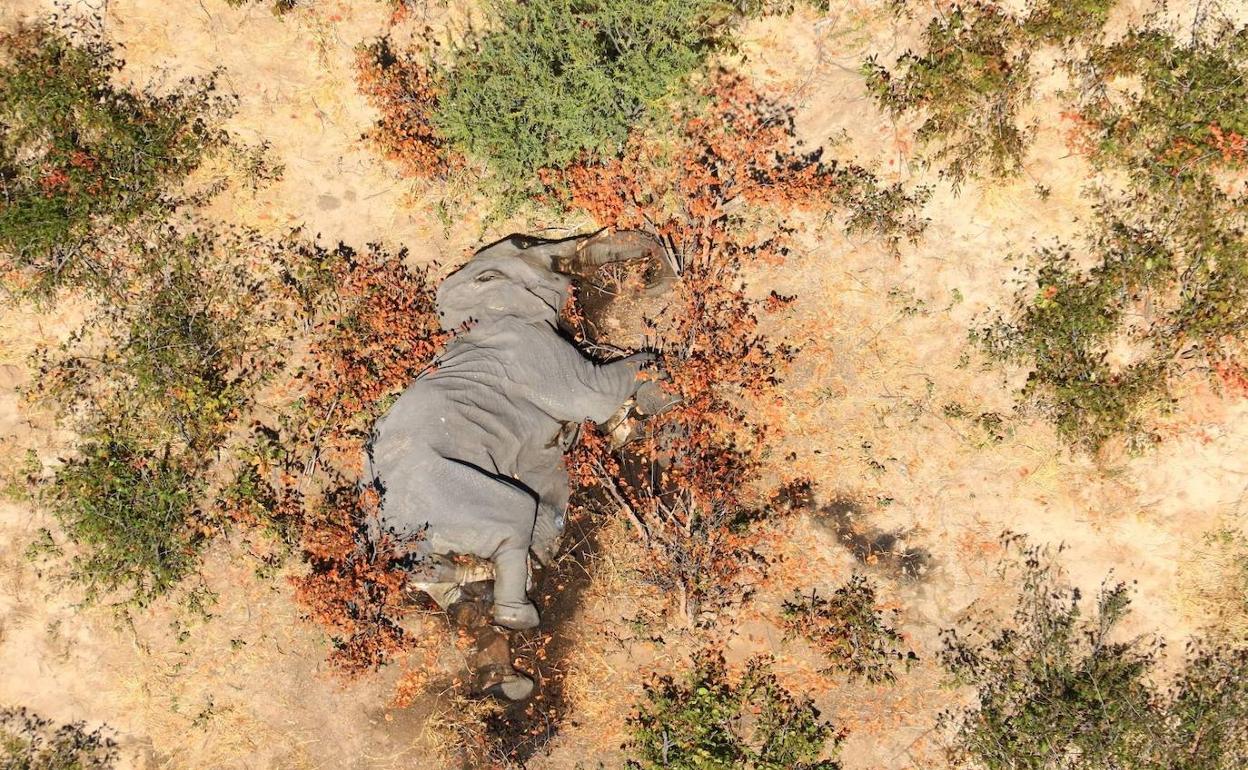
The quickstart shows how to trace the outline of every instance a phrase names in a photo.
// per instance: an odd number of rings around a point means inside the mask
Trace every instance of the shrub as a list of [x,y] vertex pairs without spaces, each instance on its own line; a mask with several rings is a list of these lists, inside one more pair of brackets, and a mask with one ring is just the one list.
[[205,533],[198,506],[204,488],[200,469],[193,459],[168,447],[158,449],[146,447],[131,437],[103,436],[89,438],[76,458],[69,460],[57,471],[49,496],[51,509],[71,541],[81,549],[73,558],[71,576],[84,587],[88,601],[120,591],[127,593],[127,599],[141,606],[171,589],[196,568]]
[[887,615],[897,616],[897,609],[887,613],[877,605],[874,585],[865,577],[856,573],[828,599],[813,591],[808,595],[799,594],[782,605],[783,625],[788,635],[806,637],[832,662],[827,671],[846,673],[851,679],[864,678],[870,683],[895,682],[894,664],[900,661],[908,668],[917,658],[912,651],[903,652],[896,648],[904,642],[903,638],[888,622]]
[[1129,610],[1128,588],[1123,584],[1105,584],[1097,597],[1093,612],[1084,617],[1080,592],[1066,583],[1048,550],[1006,539],[1021,550],[1021,587],[1012,621],[998,626],[990,618],[979,618],[947,631],[941,660],[957,682],[975,688],[975,705],[943,714],[942,722],[952,735],[951,759],[961,766],[990,768],[1158,770],[1180,768],[1218,770],[1242,767],[1248,756],[1248,712],[1244,700],[1248,652],[1196,643],[1189,649],[1184,669],[1167,692],[1151,683],[1160,645],[1140,638],[1122,640],[1117,628]]
[[150,436],[153,442],[175,441],[200,454],[216,449],[281,359],[289,342],[282,339],[285,313],[274,271],[252,263],[268,247],[248,233],[189,229],[161,224],[133,242],[116,263],[124,268],[96,310],[60,349],[40,352],[40,382],[31,395],[51,400],[89,432],[100,430]]
[[279,372],[294,329],[275,269],[263,267],[272,246],[246,233],[185,229],[163,224],[147,231],[117,255],[118,271],[80,327],[61,347],[37,353],[41,377],[26,397],[49,404],[86,439],[79,456],[66,462],[44,491],[67,535],[80,546],[71,574],[86,585],[88,600],[127,590],[140,606],[172,588],[196,567],[200,546],[225,521],[210,501],[221,476],[234,472],[235,457],[228,442],[249,413],[259,388]]
[[907,51],[899,58],[894,74],[871,58],[863,65],[868,89],[884,109],[897,116],[921,110],[925,118],[914,136],[921,144],[937,144],[933,158],[948,162],[943,171],[956,186],[983,169],[996,177],[1018,173],[1029,134],[1018,122],[1018,112],[1031,94],[1033,79],[1030,67],[1031,47],[1025,44],[1023,24],[993,4],[974,3],[965,7],[956,5],[948,15],[932,19],[923,35],[925,50],[921,55]]
[[1117,0],[1035,0],[1021,17],[1011,14],[992,1],[953,5],[949,13],[935,16],[924,29],[922,53],[904,52],[891,72],[871,56],[863,65],[867,88],[881,106],[895,117],[921,112],[923,119],[914,137],[922,145],[935,145],[931,158],[945,163],[942,172],[957,188],[966,178],[987,175],[997,177],[1017,175],[1033,131],[1019,124],[1019,111],[1031,97],[1034,81],[1031,56],[1040,46],[1053,45],[1068,53],[1074,41],[1092,47]]
[[257,454],[269,490],[264,495],[276,509],[298,522],[300,550],[310,570],[296,581],[296,598],[335,641],[330,663],[339,671],[352,676],[377,668],[413,646],[399,622],[412,610],[406,603],[406,576],[398,543],[369,543],[362,535],[377,507],[374,493],[356,490],[366,438],[388,399],[404,389],[432,360],[445,338],[434,308],[434,288],[428,268],[414,269],[405,266],[406,252],[391,253],[374,244],[359,252],[342,244],[329,248],[296,240],[287,245],[286,281],[311,329],[308,363],[296,372],[288,385],[298,398],[284,406],[281,429],[274,439],[262,430]]
[[112,76],[121,65],[106,42],[73,40],[47,24],[37,24],[0,36],[0,249],[9,253],[9,269],[20,270],[37,291],[64,283],[99,282],[111,268],[91,245],[107,224],[126,224],[145,214],[173,206],[176,189],[207,155],[228,140],[218,126],[228,111],[228,102],[214,95],[213,81],[184,81],[166,95],[121,89],[112,84]]
[[235,8],[240,8],[248,5],[264,3],[269,4],[270,8],[274,15],[281,15],[291,11],[300,6],[300,0],[272,0],[271,4],[268,0],[225,0],[226,4]]
[[843,736],[820,717],[811,700],[796,698],[777,681],[765,658],[753,658],[736,682],[728,676],[722,655],[708,650],[695,656],[693,670],[680,681],[666,676],[646,686],[646,699],[629,721],[632,734],[630,768],[676,768],[682,770],[706,770],[736,768],[779,770],[835,770],[841,766],[833,759],[817,759],[826,751],[834,754]]
[[345,487],[327,493],[319,510],[305,516],[305,527],[301,546],[311,571],[294,580],[296,600],[307,609],[312,619],[329,631],[335,649],[329,658],[331,665],[345,675],[352,676],[376,669],[411,646],[399,621],[410,612],[405,593],[408,576],[399,553],[401,545],[387,540],[374,545],[360,537],[369,517],[378,515],[376,490],[359,491]]
[[1077,259],[1068,248],[1041,249],[1033,255],[1035,289],[1025,288],[1016,295],[1016,309],[1011,317],[998,317],[994,324],[974,336],[993,357],[1034,367],[1021,396],[1040,407],[1053,421],[1060,435],[1071,443],[1094,451],[1113,436],[1124,434],[1134,437],[1146,435],[1145,414],[1166,404],[1170,350],[1147,347],[1146,341],[1135,340],[1143,354],[1125,366],[1113,367],[1107,359],[1113,346],[1120,343],[1124,316],[1175,279],[1172,260],[1154,234],[1103,218],[1092,246],[1100,262],[1088,272],[1079,269]]
[[[1083,67],[1087,81],[1099,84],[1088,92],[1076,117],[1077,143],[1099,166],[1125,174],[1128,188],[1118,196],[1100,192],[1099,210],[1080,246],[1037,250],[1011,312],[999,315],[976,335],[994,357],[1034,367],[1022,397],[1050,413],[1062,435],[1072,443],[1094,450],[1113,437],[1124,436],[1136,444],[1152,436],[1152,415],[1167,406],[1174,382],[1189,371],[1233,372],[1248,326],[1248,247],[1244,197],[1223,184],[1223,174],[1245,168],[1240,132],[1246,131],[1248,28],[1222,27],[1183,43],[1158,30],[1135,30],[1113,46],[1094,48]],[[1130,351],[1125,361],[1112,361],[1111,352]]]
[[115,741],[107,734],[107,727],[100,727],[88,732],[83,721],[53,727],[54,723],[23,708],[2,708],[0,712],[0,765],[7,770],[110,770],[118,758]]
[[357,54],[357,84],[371,105],[381,113],[379,118],[366,137],[380,149],[386,158],[398,163],[404,175],[419,178],[430,178],[442,175],[461,164],[461,159],[452,151],[435,123],[441,90],[430,67],[411,51],[401,52],[395,50],[388,38],[382,38],[360,48]]
[[489,30],[456,47],[438,78],[443,91],[434,120],[441,134],[456,147],[486,160],[507,188],[522,193],[535,191],[536,172],[541,168],[566,166],[583,155],[599,158],[612,156],[623,147],[629,130],[651,109],[687,89],[687,78],[712,52],[726,44],[736,8],[717,0],[660,0],[643,5],[623,0],[524,2],[518,0],[491,0]]
[[1029,5],[1024,24],[1024,31],[1036,41],[1062,46],[1076,40],[1088,42],[1096,38],[1105,23],[1110,12],[1117,5],[1117,0],[1038,0]]
[[1208,32],[1180,40],[1165,30],[1154,28],[1134,29],[1115,44],[1093,48],[1083,65],[1085,79],[1101,85],[1082,94],[1079,116],[1088,134],[1093,162],[1126,170],[1144,185],[1172,197],[1188,186],[1199,187],[1209,172],[1241,169],[1248,165],[1248,83],[1248,27],[1237,28],[1225,20]]
[[[668,246],[682,273],[662,314],[653,321],[653,336],[670,378],[663,386],[681,399],[675,407],[649,421],[644,437],[632,443],[622,464],[606,452],[604,441],[583,446],[570,464],[582,484],[600,484],[628,517],[656,558],[642,568],[647,579],[673,592],[689,620],[708,621],[716,609],[743,600],[754,577],[766,569],[764,521],[783,512],[761,487],[762,462],[773,427],[752,416],[751,405],[770,399],[794,351],[770,340],[759,330],[766,315],[782,311],[792,299],[776,295],[752,298],[742,285],[741,271],[749,263],[783,261],[791,231],[782,215],[773,232],[751,232],[730,210],[738,201],[783,212],[796,208],[823,210],[857,198],[867,181],[863,170],[825,162],[795,146],[790,111],[734,76],[718,73],[702,94],[707,104],[678,112],[673,142],[656,144],[634,135],[618,160],[582,163],[543,174],[545,183],[570,207],[585,210],[602,225],[624,229],[650,229]],[[906,199],[904,207],[871,217],[872,227],[895,237],[910,237],[923,227],[913,200]],[[640,463],[661,463],[661,480],[630,471]]]

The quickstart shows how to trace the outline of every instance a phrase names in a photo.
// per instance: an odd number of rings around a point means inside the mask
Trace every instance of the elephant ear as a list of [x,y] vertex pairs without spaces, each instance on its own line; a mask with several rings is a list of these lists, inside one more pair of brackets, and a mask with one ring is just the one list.
[[511,318],[529,322],[546,322],[553,325],[567,300],[570,281],[567,277],[521,256],[523,252],[491,248],[490,253],[480,253],[444,281],[438,290],[436,301],[443,330],[454,331],[470,321],[482,326],[503,318]]

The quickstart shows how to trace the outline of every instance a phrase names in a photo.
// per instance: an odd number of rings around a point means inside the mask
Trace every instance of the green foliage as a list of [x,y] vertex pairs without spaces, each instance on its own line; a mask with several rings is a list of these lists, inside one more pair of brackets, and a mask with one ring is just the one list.
[[1094,36],[1104,25],[1111,10],[1117,4],[1117,0],[1038,0],[1029,4],[1028,13],[1023,23],[1025,33],[1035,41],[1057,45],[1063,45],[1075,40],[1086,40]]
[[1228,770],[1248,762],[1248,707],[1245,699],[1248,650],[1219,648],[1198,644],[1190,647],[1184,669],[1167,692],[1152,683],[1160,645],[1138,638],[1122,639],[1117,627],[1130,610],[1126,584],[1106,584],[1098,594],[1093,611],[1085,617],[1079,591],[1066,583],[1050,552],[1011,538],[1006,541],[1021,548],[1021,587],[1012,621],[999,625],[985,616],[946,631],[941,660],[957,683],[975,688],[975,704],[943,714],[942,723],[952,734],[951,759],[959,766],[1004,770]]
[[88,732],[84,722],[70,723],[53,728],[53,723],[22,708],[2,708],[0,712],[0,766],[7,770],[110,770],[117,758],[116,744],[103,727]]
[[872,683],[896,681],[895,664],[902,661],[907,668],[918,658],[911,651],[903,652],[896,648],[905,641],[889,622],[888,615],[897,616],[897,609],[888,614],[878,606],[874,586],[864,575],[856,574],[827,599],[813,591],[808,595],[799,595],[783,604],[783,624],[787,634],[804,636],[831,660],[829,671],[845,673],[850,679],[863,678]]
[[1117,0],[1035,0],[1020,18],[987,1],[954,6],[950,12],[932,18],[924,32],[922,53],[904,52],[891,72],[872,57],[862,65],[868,90],[894,118],[921,112],[924,118],[914,137],[922,145],[935,145],[931,158],[946,163],[942,171],[957,187],[967,178],[986,174],[997,178],[1018,174],[1032,131],[1019,123],[1019,113],[1033,91],[1032,53],[1042,45],[1055,45],[1066,51],[1075,40],[1091,46]]
[[867,88],[885,110],[898,117],[921,109],[925,119],[916,132],[917,142],[938,145],[932,157],[949,163],[942,171],[957,185],[984,167],[991,175],[1002,176],[1018,172],[1027,140],[1026,132],[1018,124],[1018,111],[1031,94],[1033,78],[1030,68],[1030,47],[1021,44],[1024,38],[1023,24],[994,5],[976,3],[965,7],[957,6],[946,16],[934,18],[923,33],[924,53],[905,52],[897,62],[895,74],[871,58],[863,65]]
[[1248,252],[1245,195],[1226,183],[1226,174],[1242,171],[1248,161],[1248,29],[1222,21],[1183,40],[1156,26],[1132,30],[1112,45],[1099,42],[1113,0],[1053,0],[1034,3],[1019,20],[993,6],[976,4],[931,21],[924,36],[925,52],[902,55],[895,74],[872,61],[866,64],[869,87],[884,107],[899,116],[920,109],[926,118],[915,135],[921,142],[938,144],[933,157],[949,161],[944,171],[956,183],[976,173],[1011,174],[1020,168],[1027,139],[1016,118],[1031,89],[1029,57],[1038,45],[1060,45],[1077,86],[1070,111],[1072,148],[1127,183],[1122,193],[1095,192],[1098,211],[1080,244],[1039,248],[1031,256],[1011,311],[999,314],[973,335],[993,358],[1032,368],[1021,397],[1050,418],[1065,441],[1091,451],[1120,436],[1136,448],[1153,440],[1153,418],[1169,406],[1176,378],[1193,369],[1236,371],[1248,321]]
[[537,169],[565,166],[583,155],[606,158],[620,151],[630,127],[664,99],[686,93],[688,76],[725,43],[737,9],[721,0],[662,0],[641,4],[625,0],[559,0],[537,3],[514,0],[490,0],[490,30],[457,47],[441,77],[442,94],[435,117],[438,128],[450,143],[488,162],[505,188],[521,192],[535,190]]
[[[1060,435],[1071,443],[1094,451],[1111,437],[1125,433],[1134,438],[1145,434],[1144,413],[1165,404],[1170,350],[1155,348],[1145,334],[1124,340],[1122,326],[1126,315],[1175,280],[1173,258],[1154,232],[1125,224],[1107,208],[1102,211],[1088,247],[1098,262],[1090,271],[1081,270],[1072,251],[1064,247],[1042,249],[1033,254],[1034,270],[1027,273],[1027,285],[1017,294],[1015,311],[975,335],[989,354],[1001,360],[1034,366],[1023,391],[1024,398],[1038,405],[1054,423]],[[1133,344],[1139,353],[1129,363],[1114,366],[1107,360],[1112,348],[1121,344]]]
[[[43,494],[76,549],[71,575],[85,587],[89,602],[116,593],[118,602],[144,604],[172,588],[197,566],[199,549],[213,519],[204,507],[215,469],[233,458],[227,440],[249,408],[259,387],[280,369],[294,331],[274,269],[265,270],[262,259],[271,247],[245,233],[187,230],[161,224],[118,255],[113,282],[101,288],[95,310],[61,347],[37,354],[41,377],[26,397],[53,406],[85,439],[85,446],[54,475]],[[250,518],[255,519],[255,505],[265,502],[257,498],[246,502]],[[236,483],[222,494],[248,491]]]
[[88,602],[119,591],[128,593],[127,599],[141,606],[172,588],[197,566],[202,532],[192,524],[203,489],[195,459],[172,448],[152,449],[129,437],[97,437],[81,447],[79,457],[67,461],[57,473],[49,495],[52,510],[70,540],[80,547],[73,561],[71,576],[84,587]]
[[1131,31],[1119,44],[1094,48],[1081,66],[1089,88],[1077,117],[1083,134],[1078,140],[1095,164],[1126,177],[1126,191],[1116,196],[1101,192],[1098,213],[1078,247],[1063,246],[1035,251],[1012,312],[1001,315],[976,335],[993,357],[1034,368],[1022,395],[1052,417],[1061,435],[1072,443],[1093,450],[1119,435],[1136,445],[1150,437],[1152,416],[1167,407],[1176,378],[1194,369],[1239,368],[1234,359],[1248,330],[1248,199],[1223,183],[1223,174],[1245,168],[1248,124],[1248,28],[1233,29],[1223,24],[1212,33],[1183,43],[1156,29]]
[[280,329],[283,311],[274,294],[275,275],[250,262],[257,249],[265,248],[252,235],[189,230],[163,224],[132,244],[124,259],[125,282],[118,279],[97,305],[97,310],[59,350],[42,352],[40,384],[34,395],[51,399],[65,412],[75,415],[86,431],[146,435],[157,441],[174,441],[195,452],[207,453],[219,446],[230,426],[281,359]]
[[89,246],[107,224],[125,224],[145,214],[173,206],[175,190],[213,149],[228,141],[218,126],[229,104],[213,94],[213,81],[185,81],[166,95],[120,89],[111,80],[121,64],[104,42],[73,40],[47,24],[37,24],[0,37],[0,251],[8,252],[11,266],[26,271],[38,290],[61,284],[98,281],[109,268]]
[[841,766],[834,759],[818,760],[827,747],[834,753],[842,737],[830,724],[820,721],[818,712],[809,699],[798,700],[777,681],[764,658],[751,659],[738,682],[729,679],[723,656],[710,650],[695,657],[693,670],[682,682],[666,676],[646,687],[647,698],[639,712],[629,719],[632,733],[630,768],[675,768],[679,770],[710,770],[736,768],[763,770],[835,770]]
[[1083,66],[1084,77],[1102,85],[1084,96],[1080,115],[1089,125],[1093,161],[1129,171],[1141,185],[1169,195],[1186,194],[1185,187],[1200,186],[1208,173],[1222,169],[1242,169],[1248,162],[1244,138],[1248,133],[1248,27],[1237,28],[1224,21],[1210,33],[1180,40],[1167,31],[1154,28],[1130,31],[1123,39],[1111,45],[1094,47]]
[[234,8],[241,8],[250,5],[263,3],[268,4],[273,14],[279,16],[293,10],[301,4],[301,0],[268,0],[225,0],[226,4]]

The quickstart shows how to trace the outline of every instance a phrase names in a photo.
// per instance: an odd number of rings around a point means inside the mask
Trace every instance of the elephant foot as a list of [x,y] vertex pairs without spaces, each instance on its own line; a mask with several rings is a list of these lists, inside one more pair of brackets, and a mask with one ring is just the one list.
[[497,679],[484,687],[483,691],[487,694],[514,702],[523,700],[531,696],[535,689],[535,683],[528,677],[518,673],[512,673],[491,677]]
[[493,607],[493,623],[514,630],[527,630],[535,627],[539,624],[540,620],[536,607],[530,602],[525,602],[517,604],[510,604],[500,603],[496,601]]

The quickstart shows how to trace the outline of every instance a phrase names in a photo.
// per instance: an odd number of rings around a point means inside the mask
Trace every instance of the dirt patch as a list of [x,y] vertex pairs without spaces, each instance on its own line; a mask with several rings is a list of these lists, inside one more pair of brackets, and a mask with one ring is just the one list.
[[849,496],[834,496],[831,501],[817,506],[809,513],[813,522],[835,536],[860,563],[881,571],[892,577],[908,580],[921,580],[932,568],[932,556],[926,549],[908,544],[912,532],[904,530],[883,530],[870,524],[871,515],[865,504]]

